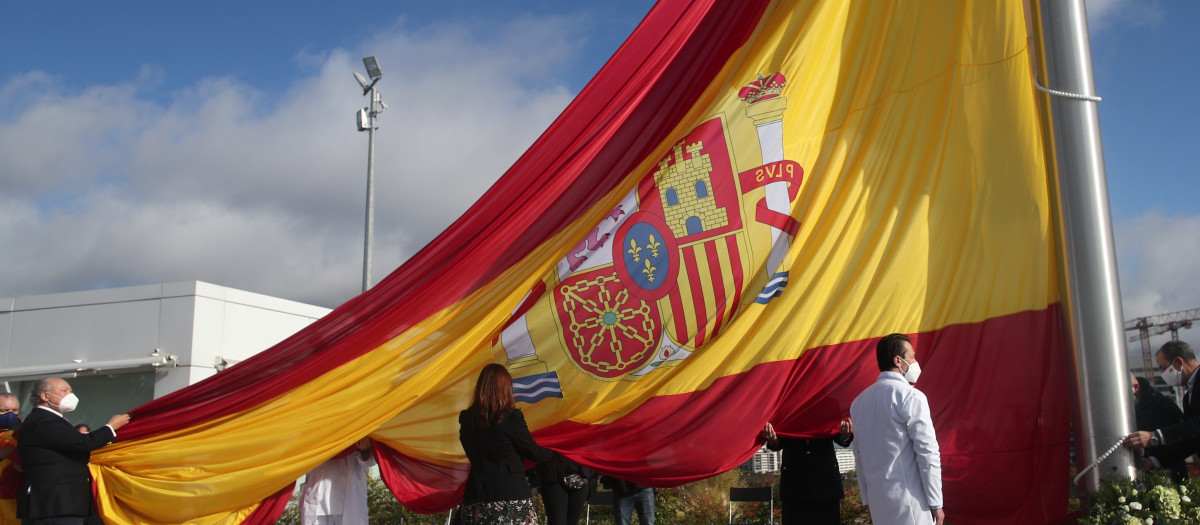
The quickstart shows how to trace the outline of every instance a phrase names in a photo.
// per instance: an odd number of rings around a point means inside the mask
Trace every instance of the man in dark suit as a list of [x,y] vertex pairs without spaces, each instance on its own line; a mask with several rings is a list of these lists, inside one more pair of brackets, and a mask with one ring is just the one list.
[[61,378],[45,378],[36,383],[30,397],[35,406],[22,424],[17,447],[26,479],[18,495],[17,513],[25,525],[83,525],[92,513],[92,479],[87,465],[92,451],[103,447],[115,438],[117,430],[130,421],[127,414],[113,416],[105,426],[87,434],[79,433],[62,414],[74,410],[78,403],[78,397],[73,394],[70,385]]
[[[1151,431],[1179,423],[1183,418],[1183,413],[1174,402],[1154,389],[1151,381],[1131,375],[1135,404],[1135,421],[1137,430]],[[1187,480],[1187,469],[1183,457],[1169,461],[1160,458],[1175,457],[1179,455],[1173,452],[1172,447],[1146,447],[1139,467],[1144,470],[1155,468],[1154,462],[1158,462],[1158,467],[1168,470],[1173,480],[1180,484]]]
[[840,500],[845,496],[834,448],[835,442],[844,447],[849,446],[853,439],[853,422],[848,418],[841,422],[839,434],[833,437],[810,439],[788,438],[777,436],[771,424],[767,423],[762,433],[770,450],[782,450],[782,470],[779,493],[783,509],[782,521],[784,525],[806,524],[837,525],[841,523],[840,510]]
[[1160,369],[1160,375],[1170,387],[1185,387],[1183,419],[1177,423],[1159,428],[1152,431],[1140,431],[1130,434],[1124,441],[1125,446],[1130,448],[1162,447],[1163,453],[1149,459],[1155,463],[1154,467],[1161,467],[1166,463],[1182,459],[1189,455],[1200,452],[1200,395],[1195,392],[1197,377],[1197,370],[1200,366],[1190,346],[1183,341],[1172,341],[1163,345],[1155,354],[1156,362]]

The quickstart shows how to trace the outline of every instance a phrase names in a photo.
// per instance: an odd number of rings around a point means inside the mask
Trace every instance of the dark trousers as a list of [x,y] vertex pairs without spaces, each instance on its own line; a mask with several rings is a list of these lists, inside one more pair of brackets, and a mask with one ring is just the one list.
[[558,483],[552,483],[541,486],[541,491],[547,519],[549,525],[577,525],[580,521],[583,509],[588,497],[589,489],[588,484],[580,489],[573,490],[567,489]]
[[26,519],[22,521],[23,524],[28,525],[86,525],[88,517],[65,516],[67,517],[54,517],[38,519]]
[[782,525],[840,525],[841,521],[840,510],[840,499],[832,500],[808,501],[800,501],[792,500],[787,502],[782,514]]

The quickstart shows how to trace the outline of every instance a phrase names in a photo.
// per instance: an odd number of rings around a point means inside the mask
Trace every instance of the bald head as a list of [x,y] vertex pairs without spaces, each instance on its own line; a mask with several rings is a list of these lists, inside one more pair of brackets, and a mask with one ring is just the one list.
[[30,394],[32,402],[37,406],[49,406],[57,411],[58,401],[71,392],[71,388],[67,382],[61,378],[51,377],[42,379],[36,382],[33,389]]

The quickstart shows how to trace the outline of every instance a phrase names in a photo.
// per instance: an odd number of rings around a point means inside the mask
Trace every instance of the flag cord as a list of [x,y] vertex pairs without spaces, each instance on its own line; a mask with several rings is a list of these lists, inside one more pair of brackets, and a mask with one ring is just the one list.
[[1052,95],[1067,98],[1095,102],[1099,102],[1103,99],[1098,96],[1087,95],[1072,93],[1051,89],[1046,87],[1041,84],[1039,79],[1035,76],[1035,84],[1038,90],[1048,93]]
[[1107,451],[1089,465],[1079,472],[1075,477],[1072,484],[1078,484],[1079,480],[1088,472],[1092,469],[1096,467],[1119,448],[1120,448],[1127,436],[1122,436]]

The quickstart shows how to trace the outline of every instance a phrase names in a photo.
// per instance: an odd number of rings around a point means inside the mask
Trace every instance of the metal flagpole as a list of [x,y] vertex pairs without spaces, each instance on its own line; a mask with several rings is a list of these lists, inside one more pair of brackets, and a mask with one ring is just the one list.
[[[1084,0],[1045,0],[1037,3],[1044,68],[1039,73],[1039,89],[1049,94],[1052,131],[1045,138],[1055,161],[1063,285],[1062,302],[1067,325],[1068,344],[1072,347],[1071,366],[1075,391],[1074,439],[1077,465],[1081,470],[1096,461],[1100,455],[1133,430],[1130,376],[1124,341],[1123,318],[1102,147],[1089,44]],[[1131,479],[1136,474],[1133,453],[1119,449],[1084,476],[1082,488],[1089,493],[1098,490],[1101,478]]]

